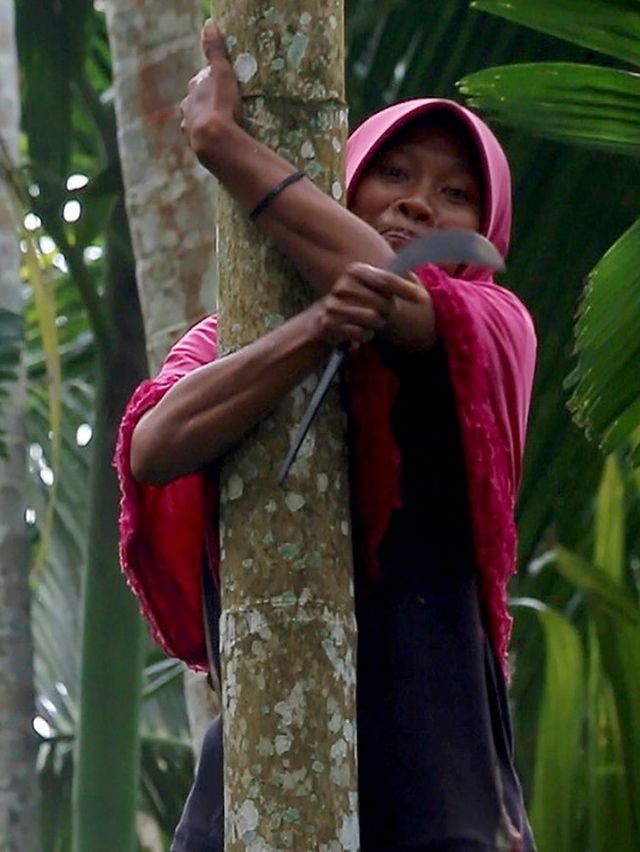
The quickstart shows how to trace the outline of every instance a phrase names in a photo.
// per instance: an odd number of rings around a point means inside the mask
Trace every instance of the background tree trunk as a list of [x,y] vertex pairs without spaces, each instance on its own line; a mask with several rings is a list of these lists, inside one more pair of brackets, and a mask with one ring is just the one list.
[[[25,519],[26,463],[24,417],[26,388],[24,368],[17,352],[18,362],[14,378],[2,377],[1,417],[0,428],[5,434],[7,456],[0,458],[0,846],[8,852],[32,852],[39,848],[38,787],[35,770],[37,742],[31,723],[34,714],[33,649],[30,625],[30,599],[29,578],[30,554]],[[11,161],[2,166],[18,167],[19,103],[17,62],[14,38],[14,9],[12,0],[0,0],[0,136],[3,152]],[[15,346],[19,347],[19,331],[22,327],[22,286],[19,275],[20,255],[17,231],[7,184],[3,180],[0,185],[0,310],[4,315],[4,327],[17,330]]]
[[83,602],[80,707],[73,784],[73,849],[77,852],[132,852],[137,848],[136,833],[140,763],[139,725],[144,647],[141,616],[120,572],[118,557],[118,488],[112,461],[120,418],[132,390],[145,374],[143,330],[139,311],[124,206],[118,203],[108,222],[105,245],[104,294],[99,304],[109,330],[108,343],[97,341],[96,423],[94,428],[87,551],[87,567],[83,583]]
[[178,105],[185,94],[188,80],[204,63],[198,39],[202,17],[198,0],[176,0],[160,5],[149,0],[116,0],[108,5],[108,23],[114,75],[119,147],[122,164],[128,214],[136,262],[136,274],[145,327],[150,369],[155,371],[170,346],[186,327],[213,310],[215,299],[214,233],[214,181],[197,162],[180,132]]
[[[202,15],[198,0],[172,0],[159,8],[157,3],[134,0],[117,0],[108,6],[108,26],[112,55],[118,125],[118,138],[136,265],[136,274],[145,330],[149,363],[152,373],[157,369],[172,343],[192,324],[214,309],[216,293],[215,246],[215,182],[193,157],[181,132],[178,105],[186,92],[188,79],[204,64],[199,38]],[[193,676],[185,693],[196,756],[216,702],[201,676]],[[195,686],[193,677],[200,677],[200,688]]]
[[[304,381],[228,460],[224,468],[221,511],[223,602],[221,633],[225,767],[226,849],[359,849],[355,747],[355,630],[347,484],[341,411],[335,393],[305,442],[297,462],[283,490],[276,485],[276,472],[314,386],[314,379]],[[343,12],[340,0],[305,0],[274,5],[250,0],[228,0],[216,4],[216,16],[227,38],[237,75],[244,87],[246,121],[251,132],[301,168],[338,201],[344,197],[342,159],[347,127],[343,80]],[[219,272],[222,354],[249,343],[300,309],[311,296],[304,285],[225,193],[219,199]]]

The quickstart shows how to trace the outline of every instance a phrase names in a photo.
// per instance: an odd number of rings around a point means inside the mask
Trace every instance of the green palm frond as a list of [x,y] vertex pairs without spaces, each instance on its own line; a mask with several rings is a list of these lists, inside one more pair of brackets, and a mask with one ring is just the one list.
[[[640,218],[610,249],[590,274],[585,289],[576,326],[576,343],[577,365],[569,381],[574,386],[570,406],[578,422],[596,436],[603,450],[610,451],[623,443],[640,426],[640,333]],[[640,454],[636,452],[635,463],[640,463]]]
[[610,152],[640,156],[640,76],[622,70],[572,63],[540,63],[496,67],[467,76],[458,85],[472,107],[480,108],[498,120],[532,132],[549,139],[577,144]]
[[640,31],[640,9],[636,0],[472,0],[472,8],[493,14],[514,22],[633,64],[640,65],[640,41],[637,36]]

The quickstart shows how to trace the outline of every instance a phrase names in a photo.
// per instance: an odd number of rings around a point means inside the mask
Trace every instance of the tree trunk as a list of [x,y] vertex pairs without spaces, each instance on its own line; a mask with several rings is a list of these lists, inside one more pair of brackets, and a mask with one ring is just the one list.
[[[276,484],[276,474],[315,382],[305,380],[228,460],[223,471],[221,537],[222,541],[223,610],[221,632],[225,766],[226,849],[358,850],[359,846],[355,746],[355,628],[347,484],[341,410],[334,392],[303,446],[298,460],[283,489]],[[337,200],[344,197],[342,161],[347,125],[343,81],[343,9],[339,0],[309,0],[272,5],[254,0],[223,0],[215,8],[245,94],[245,118],[251,132],[301,168]],[[263,239],[224,192],[219,199],[219,272],[222,354],[249,343],[300,309],[311,294],[276,250]]]
[[92,471],[86,572],[83,587],[83,609],[80,714],[73,784],[73,847],[76,852],[132,852],[136,847],[136,814],[138,802],[140,752],[139,733],[143,640],[141,616],[119,570],[117,532],[119,493],[112,461],[120,418],[133,388],[144,376],[146,363],[141,318],[138,310],[135,277],[131,261],[125,212],[122,203],[118,204],[109,220],[105,244],[104,295],[100,303],[111,332],[109,349],[97,345],[98,377],[96,392],[96,419],[93,438]]
[[[37,742],[32,726],[34,711],[33,667],[33,646],[30,626],[29,545],[25,521],[26,463],[24,417],[26,386],[24,368],[18,353],[15,378],[2,377],[0,429],[5,435],[7,455],[0,460],[0,846],[8,852],[35,852],[39,847],[38,788],[35,769]],[[14,38],[14,9],[12,0],[0,0],[0,135],[3,151],[11,160],[5,166],[18,165],[19,104],[17,62]],[[22,329],[22,287],[19,274],[20,253],[15,220],[6,184],[0,182],[0,309],[4,328]]]
[[116,0],[108,5],[109,38],[112,52],[119,145],[136,266],[139,293],[145,326],[150,368],[155,371],[170,346],[185,328],[213,309],[215,300],[214,231],[214,182],[192,155],[180,131],[178,105],[186,92],[187,82],[203,63],[198,37],[201,20],[199,0],[175,0],[161,4],[145,0]]
[[[137,278],[151,371],[156,371],[171,345],[189,326],[215,308],[215,181],[197,162],[180,131],[178,104],[186,92],[188,79],[204,64],[198,36],[202,18],[199,0],[174,0],[161,6],[147,0],[116,0],[108,5],[108,25],[113,64],[119,144],[136,265]],[[192,732],[196,757],[211,715],[211,701],[202,699],[204,689],[185,689],[190,721],[199,720]]]

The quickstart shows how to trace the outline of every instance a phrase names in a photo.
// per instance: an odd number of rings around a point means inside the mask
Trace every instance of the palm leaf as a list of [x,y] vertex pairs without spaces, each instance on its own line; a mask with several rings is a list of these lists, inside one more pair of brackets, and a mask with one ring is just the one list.
[[576,349],[578,361],[571,380],[575,385],[570,404],[577,421],[597,438],[603,450],[610,451],[627,439],[640,424],[640,338],[637,333],[640,326],[640,218],[615,244],[605,255],[589,276],[577,322]]
[[577,779],[580,768],[580,743],[583,726],[584,678],[584,658],[581,639],[575,627],[559,613],[536,600],[520,598],[513,602],[515,607],[535,614],[543,631],[545,646],[545,671],[538,726],[532,802],[530,813],[536,839],[541,850],[571,850],[579,818],[577,806],[579,800]]
[[640,27],[640,10],[636,0],[474,0],[471,7],[532,28],[542,32],[635,64],[640,65],[640,42],[637,37]]
[[621,70],[571,63],[541,63],[501,66],[469,75],[460,82],[459,87],[471,106],[484,110],[501,121],[551,139],[579,144],[611,152],[640,156],[640,76]]
[[640,608],[634,595],[626,591],[620,583],[611,578],[608,573],[593,566],[576,554],[571,552],[560,546],[556,546],[557,570],[567,579],[584,593],[592,602],[594,608],[604,615],[623,621],[629,625],[640,627]]

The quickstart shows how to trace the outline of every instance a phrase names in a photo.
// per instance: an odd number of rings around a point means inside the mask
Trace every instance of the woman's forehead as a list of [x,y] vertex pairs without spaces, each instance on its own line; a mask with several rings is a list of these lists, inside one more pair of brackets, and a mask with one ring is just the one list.
[[447,149],[459,159],[467,162],[474,171],[480,167],[480,157],[474,140],[469,130],[464,123],[453,114],[441,110],[430,114],[419,116],[398,129],[384,144],[381,153],[408,146],[417,146],[431,144],[436,140],[441,148]]

